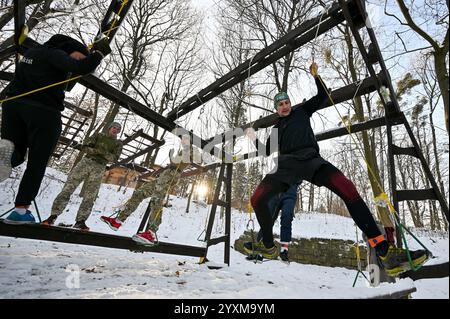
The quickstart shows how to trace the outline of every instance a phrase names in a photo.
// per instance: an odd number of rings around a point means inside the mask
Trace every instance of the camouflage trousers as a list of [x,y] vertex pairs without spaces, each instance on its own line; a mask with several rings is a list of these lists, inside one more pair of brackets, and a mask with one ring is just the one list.
[[53,215],[58,215],[62,214],[72,194],[79,185],[84,181],[84,190],[83,199],[77,214],[76,221],[86,220],[89,216],[99,191],[104,173],[105,173],[105,165],[88,158],[84,157],[73,169],[69,175],[65,184],[60,194],[58,195],[53,203],[51,213]]
[[151,212],[147,229],[151,226],[153,230],[157,230],[162,222],[162,211],[165,198],[171,186],[175,185],[181,172],[175,168],[164,170],[156,180],[143,184],[142,186],[135,190],[131,198],[127,201],[123,210],[119,214],[117,218],[121,221],[125,221],[137,208],[144,199],[151,197],[150,204],[150,212]]

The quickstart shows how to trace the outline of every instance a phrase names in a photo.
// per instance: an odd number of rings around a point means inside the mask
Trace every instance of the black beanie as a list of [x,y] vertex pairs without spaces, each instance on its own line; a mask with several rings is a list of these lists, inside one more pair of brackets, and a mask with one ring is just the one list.
[[72,52],[77,51],[85,55],[89,55],[89,52],[85,45],[84,45],[78,41],[68,36],[60,34],[55,34],[57,35],[54,35],[46,42],[44,44],[50,47],[54,47],[62,50],[69,54],[74,53]]

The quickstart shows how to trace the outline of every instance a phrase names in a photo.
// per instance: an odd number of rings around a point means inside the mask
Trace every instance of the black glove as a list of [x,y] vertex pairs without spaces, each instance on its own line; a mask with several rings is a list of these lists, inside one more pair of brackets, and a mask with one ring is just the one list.
[[94,42],[92,49],[94,51],[99,51],[103,56],[104,57],[111,53],[112,50],[111,49],[108,40],[109,39],[105,37],[101,39]]

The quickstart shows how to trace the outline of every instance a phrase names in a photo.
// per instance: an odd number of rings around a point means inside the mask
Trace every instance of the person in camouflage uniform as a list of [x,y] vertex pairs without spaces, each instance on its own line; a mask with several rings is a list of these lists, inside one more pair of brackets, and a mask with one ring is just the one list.
[[105,171],[107,163],[113,163],[117,161],[122,151],[122,142],[117,139],[117,135],[121,130],[121,124],[114,122],[109,125],[107,134],[100,133],[89,138],[85,142],[82,147],[82,151],[86,152],[86,156],[72,169],[62,190],[53,203],[51,211],[51,216],[42,223],[49,225],[53,225],[60,214],[62,214],[72,194],[75,190],[82,182],[86,183],[82,202],[77,213],[75,227],[84,230],[89,230],[85,223],[89,216],[98,194]]
[[114,230],[118,230],[126,220],[137,208],[144,199],[151,197],[150,204],[150,215],[146,230],[133,236],[133,240],[146,245],[153,245],[156,240],[156,233],[162,221],[162,212],[165,199],[171,187],[176,184],[182,172],[193,163],[202,164],[202,157],[199,151],[192,146],[189,135],[183,135],[182,140],[182,148],[174,158],[172,149],[170,156],[170,163],[167,167],[163,169],[156,180],[145,183],[135,190],[131,198],[127,201],[123,210],[121,210],[115,218],[102,215],[101,220],[108,224]]

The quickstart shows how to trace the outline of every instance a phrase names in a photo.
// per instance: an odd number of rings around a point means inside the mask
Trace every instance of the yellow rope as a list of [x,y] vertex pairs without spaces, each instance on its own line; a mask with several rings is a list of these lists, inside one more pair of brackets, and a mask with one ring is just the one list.
[[1,100],[0,99],[0,104],[4,103],[5,102],[20,98],[37,92],[45,90],[49,88],[57,86],[80,78],[83,76],[80,76],[82,75],[67,79],[63,81],[55,83],[36,89],[11,97]]

